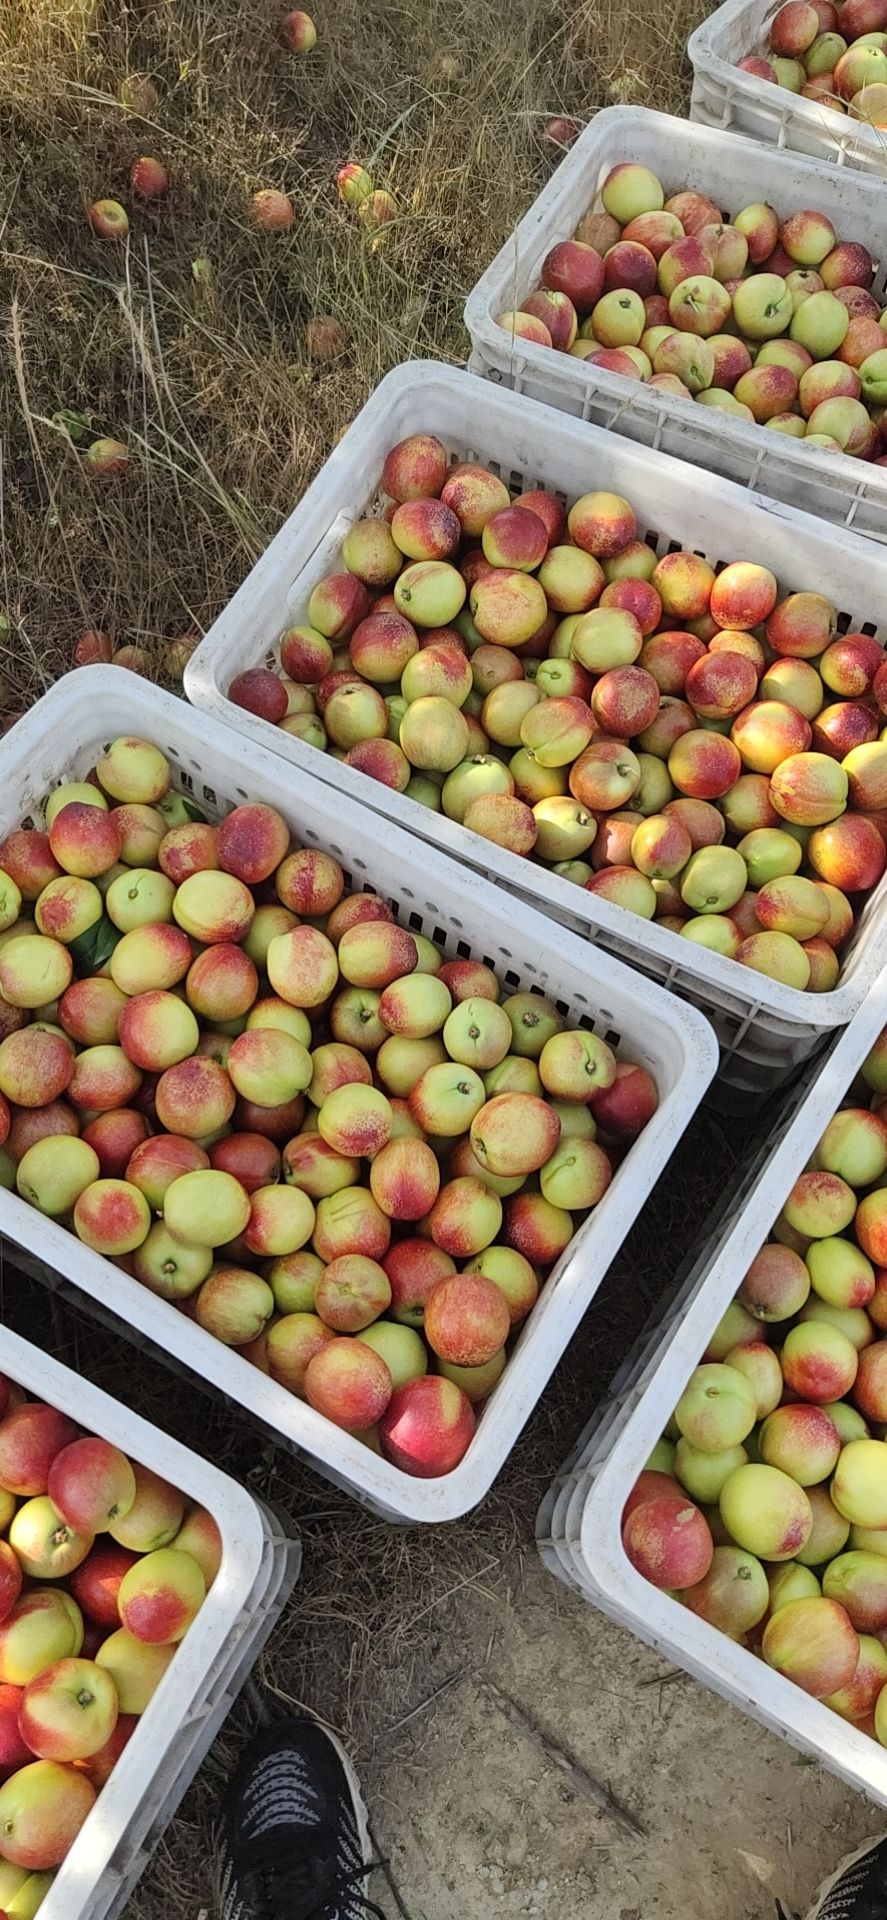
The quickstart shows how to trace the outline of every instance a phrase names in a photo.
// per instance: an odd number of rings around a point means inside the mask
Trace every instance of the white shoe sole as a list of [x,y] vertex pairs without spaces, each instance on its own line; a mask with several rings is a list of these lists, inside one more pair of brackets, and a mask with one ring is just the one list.
[[318,1723],[336,1751],[346,1776],[350,1792],[354,1801],[358,1832],[364,1865],[368,1864],[372,1857],[373,1848],[369,1830],[369,1817],[360,1781],[347,1750],[333,1731],[323,1722]]
[[826,1882],[821,1885],[817,1892],[814,1905],[809,1911],[806,1920],[819,1920],[824,1904],[837,1885],[850,1868],[875,1850],[882,1842],[885,1835],[881,1834],[864,1842],[853,1851],[845,1856]]

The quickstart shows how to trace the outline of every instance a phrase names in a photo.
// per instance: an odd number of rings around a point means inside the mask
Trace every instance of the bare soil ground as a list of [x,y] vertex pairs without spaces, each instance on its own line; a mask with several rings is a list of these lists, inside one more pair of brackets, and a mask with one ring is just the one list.
[[[153,675],[163,679],[166,642],[207,627],[382,373],[414,354],[465,359],[460,307],[468,289],[553,164],[538,135],[550,113],[587,114],[616,100],[686,112],[685,38],[705,6],[681,1],[526,0],[512,9],[452,0],[317,0],[318,51],[300,63],[279,49],[272,0],[0,0],[0,542],[0,723],[5,724],[70,663],[77,636],[91,628],[146,649]],[[379,1882],[386,1911],[416,1920],[712,1920],[772,1920],[777,1896],[801,1911],[819,1874],[878,1821],[876,1812],[583,1606],[541,1570],[533,1539],[537,1502],[721,1189],[747,1134],[729,1123],[702,1118],[623,1253],[490,1499],[464,1522],[435,1533],[389,1529],[279,1452],[257,1443],[251,1425],[110,1335],[17,1278],[10,1262],[1,1271],[3,1317],[255,1486],[302,1530],[305,1572],[257,1677],[282,1705],[315,1710],[349,1742],[365,1778],[380,1850],[390,1858],[393,1889]],[[219,1789],[256,1712],[244,1695],[127,1908],[128,1920],[197,1920],[212,1910],[210,1826]],[[129,165],[147,151],[170,166],[174,191],[160,210],[135,212],[126,250],[93,238],[84,215],[88,199],[127,194]],[[644,1839],[617,1828],[505,1713],[500,1688],[630,1808]],[[401,213],[375,249],[336,199],[332,176],[345,159],[360,159],[396,197]],[[84,479],[82,447],[100,433],[126,442],[131,464],[122,482],[99,489]],[[263,186],[285,187],[297,207],[290,236],[257,236],[249,221],[249,194]],[[304,329],[325,312],[346,326],[348,351],[328,366],[310,361]],[[154,77],[159,105],[141,117],[119,106],[119,82],[132,71]]]

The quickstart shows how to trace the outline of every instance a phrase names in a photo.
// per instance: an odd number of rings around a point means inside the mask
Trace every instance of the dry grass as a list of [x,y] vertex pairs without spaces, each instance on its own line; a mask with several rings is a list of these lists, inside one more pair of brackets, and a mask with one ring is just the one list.
[[[69,664],[76,636],[90,626],[148,648],[158,674],[165,639],[207,627],[383,372],[416,354],[464,360],[463,298],[552,166],[538,133],[549,113],[587,114],[616,100],[686,111],[683,45],[704,5],[668,0],[639,12],[614,0],[524,0],[511,10],[462,0],[317,0],[318,51],[300,62],[280,50],[274,32],[281,8],[263,0],[0,0],[0,550],[0,714],[18,711]],[[306,1568],[295,1599],[262,1664],[261,1677],[283,1700],[311,1705],[347,1736],[373,1777],[386,1752],[385,1732],[447,1677],[446,1624],[466,1582],[493,1608],[519,1583],[539,1497],[644,1318],[721,1179],[732,1149],[715,1123],[699,1121],[679,1167],[632,1238],[492,1497],[464,1523],[435,1534],[386,1528],[270,1447],[259,1452],[247,1420],[203,1401],[146,1359],[134,1374],[124,1346],[59,1305],[51,1325],[60,1355],[255,1485],[303,1530]],[[130,1920],[197,1914],[208,1901],[208,1826],[216,1791],[250,1717],[248,1703],[237,1710],[127,1911]],[[84,213],[92,197],[129,197],[128,167],[144,151],[168,163],[174,191],[159,211],[135,211],[126,249],[93,238]],[[361,159],[396,196],[402,213],[375,248],[337,199],[332,177],[346,158]],[[286,237],[258,236],[249,223],[249,194],[264,185],[285,187],[297,205],[296,229]],[[82,471],[82,445],[100,433],[125,440],[133,457],[123,481],[91,487]],[[318,368],[306,355],[305,324],[324,311],[342,320],[350,342],[341,360]],[[44,1338],[46,1303],[5,1269],[2,1314],[23,1331]],[[116,102],[121,77],[136,70],[154,76],[161,99],[153,120],[139,120]],[[80,449],[56,417],[66,408],[87,423]],[[212,286],[194,282],[196,258],[211,261]]]
[[[587,0],[568,10],[537,0],[506,10],[462,0],[335,0],[318,6],[319,48],[301,61],[279,48],[274,28],[282,8],[257,0],[0,0],[0,306],[5,376],[0,393],[0,528],[4,555],[0,605],[10,622],[2,662],[14,711],[69,665],[75,637],[90,626],[146,646],[159,663],[164,638],[206,628],[382,373],[415,354],[465,359],[461,309],[466,292],[552,165],[537,136],[550,111],[586,114],[616,99],[681,110],[685,103],[682,49],[692,18],[678,0],[650,9],[647,22],[615,0]],[[92,197],[120,197],[129,207],[128,166],[143,151],[163,157],[173,175],[173,195],[159,210],[135,210],[126,248],[92,237],[84,212]],[[362,159],[395,194],[403,212],[375,249],[334,193],[333,174],[346,158]],[[87,422],[85,441],[104,433],[126,441],[133,461],[125,480],[90,486],[58,413],[67,408]],[[284,187],[295,199],[297,222],[290,236],[258,236],[249,224],[249,194],[263,184]],[[332,365],[313,367],[305,349],[305,323],[320,311],[338,315],[350,335],[347,355]],[[121,78],[133,70],[154,76],[161,102],[149,121],[129,114],[116,102]],[[212,262],[212,288],[195,285],[190,267],[197,257]]]

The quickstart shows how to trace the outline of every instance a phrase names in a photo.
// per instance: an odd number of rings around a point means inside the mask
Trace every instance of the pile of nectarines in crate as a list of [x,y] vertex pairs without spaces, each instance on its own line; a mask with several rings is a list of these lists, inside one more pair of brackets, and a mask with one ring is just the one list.
[[382,509],[353,523],[341,548],[342,567],[316,583],[300,621],[279,633],[280,672],[260,664],[239,672],[228,688],[230,701],[501,847],[542,864],[580,888],[794,989],[827,992],[840,980],[840,954],[885,866],[887,657],[879,640],[866,631],[840,632],[838,610],[823,592],[787,589],[748,551],[719,568],[689,549],[657,553],[628,498],[609,490],[589,490],[567,505],[552,491],[535,488],[513,499],[499,474],[472,461],[453,465],[436,435],[418,432],[391,448],[381,474]]
[[11,831],[0,847],[0,1172],[4,1184],[299,1397],[412,1475],[433,1476],[455,1468],[471,1442],[476,1414],[507,1366],[512,1336],[531,1312],[544,1281],[660,1102],[653,1074],[565,1016],[545,994],[508,990],[486,962],[446,956],[433,941],[399,923],[388,901],[367,890],[349,891],[343,865],[319,847],[293,845],[288,824],[273,805],[245,801],[212,825],[172,785],[171,760],[148,739],[119,736],[99,758],[90,778],[52,791],[42,826]]
[[811,445],[884,464],[881,428],[887,392],[887,346],[882,301],[874,291],[878,266],[868,230],[838,231],[829,213],[814,205],[784,213],[775,180],[772,198],[723,207],[691,181],[670,195],[652,167],[625,160],[611,169],[572,237],[556,242],[542,261],[540,283],[516,309],[497,314],[497,324],[513,338],[527,340],[670,395]]
[[796,1177],[768,1239],[754,1258],[624,1508],[623,1549],[636,1570],[707,1622],[762,1655],[771,1667],[887,1746],[887,1227],[887,1031],[864,1062],[861,1080],[824,1130],[808,1167]]
[[34,1915],[39,1907],[203,1604],[222,1562],[222,1537],[213,1515],[189,1502],[176,1487],[102,1437],[85,1432],[69,1414],[27,1396],[16,1383],[0,1375],[0,1899],[9,1915]]
[[787,0],[769,23],[765,54],[749,53],[737,63],[744,72],[876,128],[887,128],[887,4],[880,0],[800,0]]

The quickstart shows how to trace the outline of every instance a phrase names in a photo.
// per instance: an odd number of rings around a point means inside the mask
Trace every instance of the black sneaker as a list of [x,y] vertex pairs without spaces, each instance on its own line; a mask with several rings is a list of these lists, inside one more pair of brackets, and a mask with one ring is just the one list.
[[819,1889],[806,1920],[887,1920],[887,1837],[868,1841],[844,1859],[837,1869]]
[[223,1799],[217,1833],[218,1865],[217,1907],[219,1920],[369,1920],[370,1915],[385,1920],[380,1908],[369,1899],[364,1884],[372,1866],[368,1819],[357,1778],[340,1743],[314,1720],[298,1718],[270,1725],[247,1746]]

